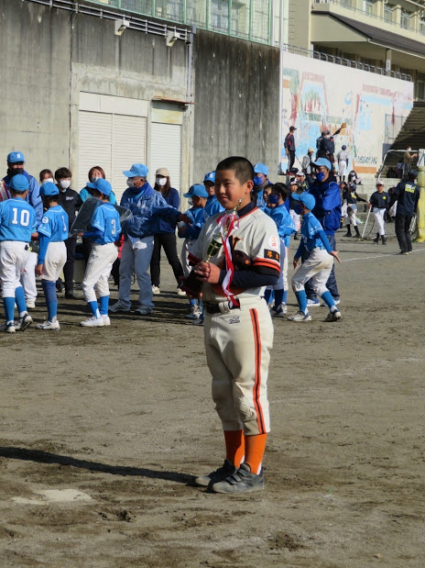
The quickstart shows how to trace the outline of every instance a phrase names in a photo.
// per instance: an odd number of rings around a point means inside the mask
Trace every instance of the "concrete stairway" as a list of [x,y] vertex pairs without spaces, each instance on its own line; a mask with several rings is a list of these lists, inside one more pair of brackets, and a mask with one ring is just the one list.
[[[386,177],[389,167],[395,167],[398,162],[403,160],[403,152],[409,144],[413,150],[425,148],[425,102],[421,101],[416,101],[410,113],[392,146],[390,150],[400,150],[400,152],[394,153],[389,153],[386,158],[383,170],[380,177]],[[411,163],[416,167],[416,159]]]

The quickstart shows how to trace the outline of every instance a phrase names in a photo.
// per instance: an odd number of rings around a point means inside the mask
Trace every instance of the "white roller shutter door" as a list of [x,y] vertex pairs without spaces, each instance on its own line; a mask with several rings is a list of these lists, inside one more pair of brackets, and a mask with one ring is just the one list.
[[151,148],[149,181],[154,185],[155,179],[155,173],[158,168],[165,167],[169,170],[170,174],[171,185],[182,193],[188,188],[180,188],[181,172],[181,125],[159,123],[153,122],[151,126]]
[[111,158],[112,152],[112,115],[108,114],[92,112],[79,111],[79,147],[78,176],[78,183],[73,182],[74,189],[78,191],[85,187],[88,180],[87,175],[90,168],[96,165],[101,166],[105,171],[106,177],[110,179],[112,168]]

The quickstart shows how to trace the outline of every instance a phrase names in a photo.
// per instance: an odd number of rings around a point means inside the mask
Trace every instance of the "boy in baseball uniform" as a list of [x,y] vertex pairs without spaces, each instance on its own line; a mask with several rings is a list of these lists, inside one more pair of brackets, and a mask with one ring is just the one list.
[[306,192],[301,194],[293,194],[293,199],[299,202],[296,212],[304,218],[301,229],[301,242],[292,262],[295,270],[301,257],[305,259],[292,278],[292,287],[298,301],[299,309],[296,314],[287,319],[296,322],[308,322],[312,319],[307,306],[307,298],[304,284],[311,279],[315,291],[323,300],[329,309],[329,313],[324,321],[330,322],[337,321],[342,317],[326,284],[333,266],[333,257],[340,263],[338,251],[332,251],[331,247],[321,224],[311,212],[316,202],[314,196]]
[[[33,322],[27,311],[24,289],[20,281],[22,273],[29,260],[30,252],[29,244],[36,227],[36,214],[34,208],[25,200],[29,190],[29,181],[23,174],[16,174],[10,181],[9,189],[11,195],[9,199],[0,203],[0,275],[3,301],[5,310],[6,322],[1,328],[4,332],[13,333],[17,330],[23,331]],[[14,316],[15,300],[17,305],[19,314],[19,321],[15,323]]]
[[[248,160],[242,157],[230,157],[219,163],[216,170],[215,193],[225,211],[212,216],[206,222],[190,256],[196,276],[202,283],[202,294],[205,310],[204,335],[207,361],[212,377],[212,395],[224,432],[226,456],[223,466],[203,477],[197,478],[196,483],[217,493],[238,494],[262,490],[264,486],[262,464],[267,435],[270,430],[269,405],[267,395],[268,370],[273,339],[273,325],[264,297],[265,286],[276,284],[280,271],[280,242],[275,222],[257,207],[250,197],[254,187],[254,168]],[[212,247],[216,252],[211,256]]]
[[[93,191],[93,196],[99,199],[101,203],[95,210],[90,223],[91,230],[81,235],[92,240],[92,246],[86,269],[82,287],[86,301],[91,308],[92,316],[80,324],[85,327],[97,327],[110,325],[110,319],[108,315],[109,301],[109,287],[108,282],[112,267],[118,255],[118,248],[115,243],[119,238],[121,232],[120,217],[118,211],[108,202],[112,191],[111,184],[103,178],[99,178],[93,183],[86,184]],[[99,296],[99,306],[97,301],[95,287]]]
[[44,207],[46,210],[37,228],[39,239],[39,245],[38,262],[36,268],[36,274],[42,277],[42,285],[48,312],[48,319],[43,323],[37,325],[37,329],[48,331],[58,331],[60,326],[57,316],[58,304],[56,290],[56,283],[67,260],[67,251],[65,241],[68,237],[69,218],[64,209],[58,204],[59,198],[59,188],[53,183],[48,181],[43,183],[40,189]]

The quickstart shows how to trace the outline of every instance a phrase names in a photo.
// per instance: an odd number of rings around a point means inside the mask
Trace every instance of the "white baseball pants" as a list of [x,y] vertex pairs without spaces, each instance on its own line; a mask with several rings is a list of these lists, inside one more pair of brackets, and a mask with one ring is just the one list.
[[104,245],[96,244],[92,244],[92,246],[87,265],[84,278],[82,283],[82,287],[86,302],[97,301],[95,287],[99,297],[109,296],[109,289],[108,280],[114,263],[118,256],[118,249],[113,242]]
[[290,212],[290,216],[294,224],[294,226],[297,232],[299,231],[301,226],[300,215],[296,213],[295,212],[293,209],[290,209],[289,214]]
[[308,258],[302,263],[292,277],[292,287],[294,292],[298,292],[304,289],[305,283],[310,280],[316,294],[320,296],[328,290],[326,284],[333,267],[333,257],[328,254],[326,250],[315,248],[310,254]]
[[23,272],[21,276],[21,283],[24,289],[25,295],[26,300],[36,300],[37,296],[36,278],[35,269],[38,259],[38,253],[30,252],[28,259]]
[[2,288],[2,294],[3,298],[10,297],[15,297],[15,292],[16,288],[20,287],[21,283],[20,279],[23,271],[28,262],[30,254],[29,248],[29,244],[21,241],[2,241],[0,244],[0,276]]
[[145,307],[152,309],[154,308],[150,274],[149,273],[150,265],[154,244],[154,237],[150,236],[138,240],[133,243],[130,239],[126,239],[123,246],[120,265],[120,273],[119,300],[128,307],[132,307],[130,297],[133,271],[135,271],[139,287],[139,305]]
[[338,162],[338,173],[339,177],[344,177],[346,174],[347,168],[347,164],[346,160],[343,160]]
[[229,431],[243,430],[246,435],[264,434],[270,431],[269,404],[267,394],[268,371],[270,359],[270,353],[273,343],[273,326],[267,305],[261,297],[245,301],[241,300],[241,309],[234,309],[227,313],[209,314],[205,312],[204,333],[207,361],[212,377],[212,396],[224,430]]
[[376,222],[379,234],[381,236],[385,235],[385,226],[384,217],[386,209],[384,208],[380,208],[374,207],[373,210],[374,217]]
[[43,280],[57,282],[67,258],[67,253],[65,243],[62,241],[58,242],[49,242],[46,255],[43,266],[42,277]]
[[347,226],[351,224],[352,226],[356,226],[358,225],[357,216],[357,207],[351,204],[347,206],[347,211],[346,224]]

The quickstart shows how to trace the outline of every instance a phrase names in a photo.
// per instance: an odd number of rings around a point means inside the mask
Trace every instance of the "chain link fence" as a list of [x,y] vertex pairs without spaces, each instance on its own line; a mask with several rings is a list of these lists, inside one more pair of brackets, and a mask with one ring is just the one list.
[[272,0],[88,0],[94,4],[106,5],[116,9],[187,25],[194,25],[203,29],[266,44],[271,44],[272,12]]

